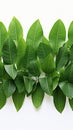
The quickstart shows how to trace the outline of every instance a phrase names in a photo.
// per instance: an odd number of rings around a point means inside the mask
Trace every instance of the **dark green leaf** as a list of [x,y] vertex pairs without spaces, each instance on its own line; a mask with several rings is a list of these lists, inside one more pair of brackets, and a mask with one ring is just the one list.
[[64,45],[64,46],[60,48],[56,58],[56,65],[58,69],[60,69],[64,66],[65,66],[68,60],[69,56],[68,48]]
[[51,43],[51,46],[55,54],[56,53],[57,53],[59,48],[63,45],[63,43],[65,40],[66,36],[66,32],[65,27],[62,21],[61,20],[57,20],[55,24],[53,26],[51,30],[49,35],[49,39]]
[[42,69],[44,72],[49,74],[49,73],[53,72],[55,68],[54,57],[53,58],[52,54],[49,54],[43,61],[42,63],[41,61],[41,65]]
[[13,101],[17,111],[19,111],[19,110],[22,106],[24,101],[25,95],[24,91],[23,93],[18,93],[17,89],[14,94],[12,96]]
[[3,107],[6,103],[6,97],[3,90],[3,86],[0,82],[0,109],[3,108]]
[[53,85],[52,78],[50,77],[46,77],[48,76],[40,78],[39,79],[39,80],[41,87],[44,91],[45,92],[49,95],[51,95],[53,90]]
[[25,87],[24,86],[24,82],[23,77],[19,76],[18,75],[15,79],[15,82],[18,92],[21,93],[23,92]]
[[6,65],[4,66],[6,71],[11,78],[14,79],[15,79],[17,75],[17,71],[14,65]]
[[73,110],[73,98],[71,99],[69,99],[69,103],[72,110]]
[[8,38],[3,47],[3,58],[4,64],[11,64],[15,63],[17,56],[17,52],[15,43],[9,39]]
[[73,99],[73,84],[66,81],[62,82],[59,84],[59,86],[65,95],[66,96],[71,99],[72,97]]
[[40,44],[37,50],[37,54],[41,61],[48,56],[51,52],[52,51],[50,45],[44,43],[40,43]]
[[34,49],[36,49],[41,41],[42,41],[43,35],[43,31],[39,20],[38,20],[34,22],[30,28],[27,35],[26,42],[28,45],[32,45]]
[[44,97],[44,93],[41,87],[40,88],[40,84],[38,82],[36,90],[34,91],[32,95],[32,99],[33,105],[37,108],[39,108],[41,105]]
[[54,104],[57,110],[61,113],[63,110],[65,106],[66,98],[66,97],[63,93],[59,87],[57,87],[54,92],[53,95]]
[[9,80],[7,79],[3,81],[3,89],[6,96],[7,97],[9,97],[15,92],[16,88],[15,84],[14,84],[13,80]]

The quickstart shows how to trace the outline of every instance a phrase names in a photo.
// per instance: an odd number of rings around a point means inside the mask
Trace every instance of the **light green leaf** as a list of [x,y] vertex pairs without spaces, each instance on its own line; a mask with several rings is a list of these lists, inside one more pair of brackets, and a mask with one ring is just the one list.
[[1,110],[6,103],[6,97],[3,90],[3,84],[0,83],[0,108]]
[[24,90],[25,89],[24,85],[25,87],[23,77],[19,76],[18,75],[15,79],[15,83],[18,91],[18,93],[22,93]]
[[12,39],[14,41],[18,42],[21,36],[22,38],[23,36],[23,30],[21,25],[18,20],[14,17],[13,18],[9,26],[8,32],[9,34],[10,39]]
[[41,86],[41,87],[44,91],[45,92],[49,95],[51,95],[53,90],[53,85],[52,78],[50,77],[45,76],[47,77],[43,77],[41,78],[40,76],[39,81],[39,82]]
[[73,41],[73,21],[72,21],[69,27],[68,32],[68,38],[72,43]]
[[41,65],[42,69],[44,72],[49,74],[50,73],[54,71],[55,67],[54,56],[53,58],[52,54],[49,54],[43,61],[42,63],[41,61]]
[[9,97],[15,92],[16,88],[16,87],[13,80],[10,80],[6,79],[4,80],[3,81],[3,89],[6,96],[7,97]]
[[0,58],[2,55],[2,50],[4,43],[7,38],[7,31],[3,23],[1,21],[0,24]]
[[64,46],[60,48],[56,58],[56,63],[57,69],[60,69],[65,66],[68,61],[69,55],[68,49],[64,44]]
[[54,92],[53,95],[54,104],[57,110],[58,110],[61,114],[65,106],[66,101],[66,97],[63,93],[59,87],[57,87]]
[[41,61],[43,61],[43,59],[47,57],[52,51],[51,47],[50,46],[50,45],[44,43],[40,43],[38,49],[37,50],[37,54]]
[[24,80],[25,88],[28,94],[32,91],[34,83],[35,83],[35,81],[29,77],[24,76]]
[[17,54],[16,46],[14,42],[9,39],[7,39],[7,41],[5,43],[3,47],[3,58],[4,64],[12,64],[16,62]]
[[23,104],[25,96],[25,95],[24,91],[23,93],[18,93],[17,89],[14,94],[12,96],[13,102],[17,111],[19,111]]
[[63,92],[65,96],[66,96],[71,99],[72,97],[73,99],[73,84],[68,82],[69,81],[63,81],[65,82],[61,82],[59,85],[59,86]]
[[43,31],[39,20],[36,20],[32,25],[29,30],[27,35],[26,42],[28,45],[32,45],[35,50],[39,45],[39,44],[42,40],[43,36]]
[[56,53],[57,53],[59,49],[63,44],[63,43],[65,40],[66,36],[66,32],[65,27],[62,21],[61,20],[57,20],[53,26],[51,30],[49,35],[49,39],[51,43],[51,46],[55,54]]
[[17,75],[17,71],[14,65],[13,64],[11,65],[6,65],[4,66],[6,71],[11,78],[14,79],[15,79]]
[[44,97],[44,93],[41,87],[40,88],[40,84],[38,82],[36,89],[32,94],[32,99],[33,105],[37,108],[39,108],[41,105]]
[[73,110],[73,98],[71,99],[69,99],[69,103],[72,110]]

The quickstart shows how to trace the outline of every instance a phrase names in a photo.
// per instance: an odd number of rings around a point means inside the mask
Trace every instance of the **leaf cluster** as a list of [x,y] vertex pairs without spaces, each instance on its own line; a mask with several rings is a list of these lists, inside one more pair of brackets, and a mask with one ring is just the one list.
[[66,40],[66,30],[64,24],[60,19],[56,21],[51,30],[50,31],[48,38],[45,37],[43,31],[41,24],[39,20],[37,20],[33,23],[28,31],[27,36],[25,41],[23,34],[23,29],[19,21],[14,17],[13,18],[9,25],[8,32],[5,27],[5,26],[1,21],[0,24],[0,110],[6,104],[6,100],[12,95],[12,99],[17,111],[22,107],[24,100],[25,96],[31,96],[32,101],[34,106],[39,109],[43,101],[45,93],[46,94],[53,97],[53,100],[55,108],[61,113],[63,110],[65,106],[66,100],[66,96],[69,100],[69,104],[73,110],[73,22],[71,22],[71,23],[68,30],[68,40]]

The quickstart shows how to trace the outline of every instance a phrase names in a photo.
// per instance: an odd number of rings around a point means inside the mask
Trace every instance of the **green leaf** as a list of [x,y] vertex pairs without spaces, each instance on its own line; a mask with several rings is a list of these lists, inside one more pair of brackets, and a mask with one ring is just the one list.
[[56,58],[56,63],[57,69],[61,69],[64,65],[65,66],[68,61],[69,55],[68,49],[64,44],[64,46],[60,48]]
[[17,111],[19,111],[23,104],[25,96],[25,95],[24,91],[23,93],[18,93],[17,89],[14,94],[12,96],[13,102]]
[[53,58],[52,54],[49,54],[43,61],[42,63],[41,61],[41,65],[42,69],[44,72],[49,74],[49,73],[53,72],[55,68],[54,57]]
[[59,87],[57,87],[54,92],[53,95],[54,104],[57,110],[58,110],[61,114],[65,106],[66,101],[66,97],[63,93]]
[[73,99],[73,84],[68,82],[69,81],[63,81],[65,82],[61,82],[59,85],[59,86],[63,92],[65,96],[66,96],[71,99],[72,97]]
[[13,18],[9,26],[8,32],[9,34],[10,39],[13,39],[11,40],[16,41],[16,43],[19,41],[20,37],[23,37],[23,30],[21,25],[18,20],[14,17]]
[[14,42],[9,39],[7,39],[7,41],[5,43],[3,47],[3,58],[4,64],[12,64],[16,62],[17,54],[16,46]]
[[57,53],[59,49],[63,44],[63,43],[65,40],[66,36],[66,32],[65,27],[62,21],[61,20],[57,20],[53,26],[51,30],[49,35],[49,39],[51,43],[51,46],[55,54],[56,53]]
[[73,63],[70,63],[66,68],[64,72],[63,77],[64,80],[68,80],[69,82],[73,83]]
[[[36,56],[34,48],[30,45],[31,46],[27,46],[25,54],[23,58],[22,57],[23,68],[27,68],[30,64],[31,62],[36,60],[37,57]],[[21,64],[21,63],[20,62],[20,64]]]
[[4,80],[3,81],[3,89],[6,96],[7,97],[9,97],[15,92],[16,88],[16,87],[13,80],[10,80],[6,79]]
[[71,99],[69,99],[69,103],[72,110],[73,110],[73,98]]
[[0,78],[3,78],[5,73],[4,66],[2,62],[0,60]]
[[39,82],[41,86],[41,87],[44,91],[45,92],[49,95],[51,95],[53,90],[53,85],[52,78],[50,77],[45,76],[47,77],[43,77],[41,78],[40,76],[39,81]]
[[28,69],[29,73],[34,76],[40,76],[40,71],[37,61],[33,61],[29,64]]
[[26,42],[28,45],[32,45],[35,50],[39,45],[39,44],[42,40],[43,36],[43,31],[39,20],[36,20],[32,25],[29,30],[27,35]]
[[29,77],[24,76],[24,80],[25,88],[28,94],[33,90],[33,86],[35,82],[34,80]]
[[68,32],[68,38],[72,43],[73,41],[73,21],[72,21],[69,27]]
[[73,61],[73,44],[70,49],[70,60]]
[[6,97],[3,90],[3,86],[0,82],[0,108],[1,110],[6,103]]
[[50,54],[52,50],[50,46],[50,45],[44,43],[40,43],[38,48],[37,49],[37,54],[41,61],[43,61],[43,59],[44,59]]
[[26,50],[26,44],[25,40],[21,37],[18,42],[17,51],[17,60],[16,63],[18,68],[19,66],[20,63],[21,65],[21,61],[25,54]]
[[23,77],[19,76],[18,75],[15,79],[15,83],[18,91],[18,93],[22,93],[24,90],[25,89],[24,85],[25,87]]
[[4,43],[7,38],[7,31],[3,23],[1,21],[0,24],[0,58],[2,55],[2,50]]
[[40,84],[38,82],[36,89],[32,94],[32,99],[33,105],[37,108],[39,108],[41,105],[44,97],[44,93],[41,87],[40,88]]
[[5,67],[5,70],[12,79],[15,79],[17,75],[17,71],[14,65],[13,64],[11,65],[7,65],[3,66]]

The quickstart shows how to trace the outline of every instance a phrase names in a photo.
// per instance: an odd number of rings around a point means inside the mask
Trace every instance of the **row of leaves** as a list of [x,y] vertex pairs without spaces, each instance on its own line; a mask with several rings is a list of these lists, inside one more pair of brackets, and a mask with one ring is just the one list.
[[43,30],[39,20],[35,21],[30,28],[27,34],[26,41],[24,40],[22,27],[18,20],[14,17],[13,17],[12,21],[11,21],[7,32],[6,28],[2,22],[0,22],[0,110],[5,104],[8,97],[12,96],[13,101],[17,111],[21,108],[24,101],[25,95],[27,96],[31,96],[32,97],[32,101],[35,107],[37,108],[41,105],[44,98],[45,93],[50,96],[54,96],[53,97],[54,104],[57,110],[61,113],[63,110],[65,106],[66,100],[66,96],[69,100],[69,104],[73,110],[73,22],[71,22],[71,23],[68,30],[68,40],[66,40],[66,30],[64,25],[62,21],[61,20],[57,20],[53,26],[49,34],[49,38],[47,40],[43,34]]

